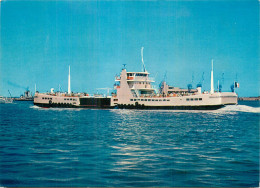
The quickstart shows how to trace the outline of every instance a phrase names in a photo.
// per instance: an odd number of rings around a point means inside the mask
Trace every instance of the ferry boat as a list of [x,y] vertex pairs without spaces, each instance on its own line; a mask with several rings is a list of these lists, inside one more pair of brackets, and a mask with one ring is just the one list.
[[211,88],[210,92],[201,92],[202,88],[198,87],[195,89],[183,89],[176,87],[172,87],[163,82],[158,93],[152,84],[154,81],[149,76],[150,74],[144,69],[140,72],[127,72],[125,66],[122,70],[120,76],[116,76],[114,88],[115,92],[111,96],[89,95],[85,93],[72,93],[70,87],[70,68],[69,66],[68,87],[68,93],[55,92],[52,88],[50,93],[36,93],[34,97],[34,104],[41,107],[55,107],[78,108],[116,108],[123,109],[121,108],[130,109],[167,109],[190,110],[215,110],[227,105],[233,105],[237,104],[237,94],[234,92],[218,92],[214,91],[213,68],[213,63],[212,61],[211,80]]

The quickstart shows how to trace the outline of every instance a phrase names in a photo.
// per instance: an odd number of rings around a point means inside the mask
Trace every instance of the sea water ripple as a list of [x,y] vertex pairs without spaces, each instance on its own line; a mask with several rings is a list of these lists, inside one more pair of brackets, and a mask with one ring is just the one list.
[[98,110],[76,109],[46,109],[35,107],[29,102],[16,102],[16,104],[1,104],[0,151],[0,186],[53,186],[121,186],[133,186],[137,187],[148,186],[181,186],[206,187],[257,187],[259,183],[259,102],[242,102],[236,106],[230,106],[214,111],[182,111],[160,110]]

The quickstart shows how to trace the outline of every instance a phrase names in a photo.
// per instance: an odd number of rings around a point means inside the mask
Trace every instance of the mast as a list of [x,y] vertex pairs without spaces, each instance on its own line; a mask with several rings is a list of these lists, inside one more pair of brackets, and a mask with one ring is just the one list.
[[213,94],[214,92],[214,84],[213,71],[213,58],[212,60],[212,64],[211,77],[211,88],[210,93]]
[[235,94],[235,87],[236,89],[235,85],[236,83],[235,82],[237,81],[234,81],[234,91],[233,91]]
[[218,81],[218,93],[219,91],[219,79]]
[[70,81],[70,67],[69,65],[69,69],[68,82],[68,94],[71,94],[71,90]]
[[143,51],[144,47],[142,47],[141,50],[142,64],[143,72],[146,72],[145,65],[143,59]]

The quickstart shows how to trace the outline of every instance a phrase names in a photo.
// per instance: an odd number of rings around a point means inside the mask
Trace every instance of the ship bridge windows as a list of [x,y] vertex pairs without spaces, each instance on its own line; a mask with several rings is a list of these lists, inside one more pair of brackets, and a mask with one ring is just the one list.
[[146,74],[138,73],[137,72],[135,76],[146,77],[148,75]]

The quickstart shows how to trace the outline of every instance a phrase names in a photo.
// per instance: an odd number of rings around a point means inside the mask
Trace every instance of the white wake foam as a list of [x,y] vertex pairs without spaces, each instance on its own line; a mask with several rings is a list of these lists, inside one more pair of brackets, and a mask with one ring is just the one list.
[[230,106],[225,106],[224,108],[217,110],[220,112],[243,112],[256,113],[260,113],[260,107],[253,107],[245,105],[228,105]]
[[44,110],[49,111],[47,110],[56,111],[75,111],[86,110],[83,108],[45,108],[34,105],[32,106],[30,106],[30,108],[40,110]]
[[28,108],[38,109],[41,107],[34,105],[32,106],[31,106]]
[[[172,113],[173,112],[180,112],[199,113],[230,113],[243,112],[256,113],[260,113],[260,107],[253,107],[245,105],[229,105],[217,110],[208,110],[204,111],[198,110],[139,110],[119,109],[121,110],[115,109],[111,109],[110,111],[117,113],[124,114],[138,113],[137,112],[141,113],[149,111],[152,112],[168,112]],[[84,110],[81,108],[42,108],[35,105],[29,107],[35,109],[48,110],[61,111],[66,110],[70,110],[77,111]],[[98,109],[94,109],[92,110],[96,110]]]

